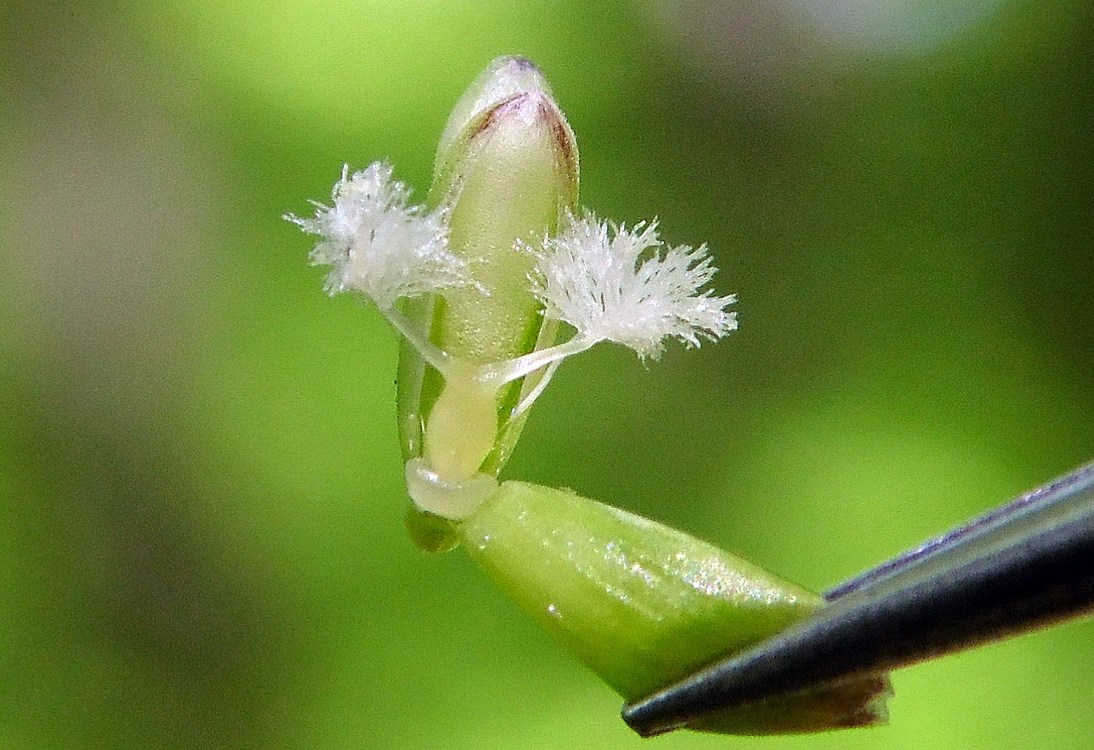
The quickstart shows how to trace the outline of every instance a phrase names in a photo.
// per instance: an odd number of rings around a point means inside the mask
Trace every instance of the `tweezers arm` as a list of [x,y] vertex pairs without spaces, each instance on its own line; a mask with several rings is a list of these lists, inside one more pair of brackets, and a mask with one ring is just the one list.
[[1030,536],[1059,523],[1070,514],[1083,513],[1094,503],[1094,461],[1039,486],[980,516],[836,586],[824,593],[830,602],[852,593],[875,587],[900,576],[917,566],[930,566],[936,569],[947,564],[950,555],[969,555],[968,550]]
[[1090,611],[1094,606],[1094,467],[1092,463],[1037,489],[988,514],[837,588],[832,605],[800,624],[747,651],[731,657],[624,709],[624,719],[643,735],[708,712],[761,701],[861,675],[880,672],[1003,637]]

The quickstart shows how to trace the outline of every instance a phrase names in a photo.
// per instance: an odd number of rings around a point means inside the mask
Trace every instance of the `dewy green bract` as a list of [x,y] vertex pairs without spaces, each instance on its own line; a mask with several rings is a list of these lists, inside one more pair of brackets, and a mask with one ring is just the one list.
[[[721,658],[771,636],[824,606],[820,597],[685,533],[568,492],[520,482],[505,482],[480,510],[459,524],[467,553],[535,620],[627,700],[639,699]],[[885,719],[884,699],[890,692],[887,678],[871,676],[799,697],[696,719],[688,728],[706,731],[748,734],[815,731],[877,723]]]
[[[823,606],[821,598],[690,536],[568,492],[498,479],[531,407],[563,360],[604,341],[630,347],[641,359],[657,359],[670,339],[693,347],[736,330],[735,297],[715,295],[709,285],[716,270],[706,248],[663,244],[655,221],[614,225],[578,208],[578,156],[573,134],[539,70],[524,58],[506,57],[494,61],[457,104],[440,141],[428,206],[410,204],[410,191],[382,161],[352,174],[346,167],[332,192],[332,206],[317,204],[314,218],[286,217],[319,239],[310,259],[329,268],[327,291],[356,293],[376,306],[403,338],[398,371],[398,418],[409,498],[408,530],[420,548],[440,552],[462,544],[471,558],[564,645],[630,701],[641,697],[711,662],[774,634]],[[688,727],[705,731],[748,733],[810,731],[875,723],[884,719],[885,676],[872,676],[776,703],[695,718]]]

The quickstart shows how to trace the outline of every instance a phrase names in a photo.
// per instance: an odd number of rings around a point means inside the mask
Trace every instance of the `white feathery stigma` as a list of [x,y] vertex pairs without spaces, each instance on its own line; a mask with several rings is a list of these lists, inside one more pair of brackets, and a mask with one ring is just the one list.
[[608,340],[633,348],[641,358],[659,359],[666,338],[677,338],[690,347],[699,346],[702,339],[716,340],[737,328],[736,313],[725,309],[737,300],[733,295],[718,297],[705,287],[716,271],[704,245],[667,247],[659,239],[656,222],[640,223],[629,229],[588,216],[572,219],[559,236],[546,238],[536,254],[538,275],[533,281],[533,290],[545,306],[546,316],[567,322],[577,330],[576,338],[589,342]]
[[322,239],[309,256],[313,264],[331,266],[325,289],[332,294],[349,290],[359,292],[383,310],[391,309],[398,298],[419,296],[449,288],[473,285],[465,263],[448,249],[446,225],[438,214],[425,212],[419,205],[408,205],[410,190],[404,183],[392,179],[392,166],[376,161],[363,170],[349,174],[346,166],[332,191],[332,207],[316,203],[315,218],[284,217],[306,232],[317,235]]

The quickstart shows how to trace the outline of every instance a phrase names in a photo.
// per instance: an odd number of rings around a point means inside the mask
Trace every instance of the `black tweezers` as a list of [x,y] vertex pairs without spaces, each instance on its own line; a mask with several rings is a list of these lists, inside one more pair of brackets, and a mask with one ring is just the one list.
[[637,733],[646,736],[667,732],[707,713],[761,702],[862,675],[875,674],[1013,635],[1094,610],[1094,466],[1092,462],[1033,490],[976,519],[829,590],[824,597],[831,603],[812,617],[747,650],[728,657],[652,695],[624,706],[623,718]]

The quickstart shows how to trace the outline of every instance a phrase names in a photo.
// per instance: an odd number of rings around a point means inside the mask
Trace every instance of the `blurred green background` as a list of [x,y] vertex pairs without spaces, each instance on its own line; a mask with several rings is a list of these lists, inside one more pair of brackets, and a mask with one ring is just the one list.
[[[372,308],[321,293],[322,271],[306,267],[309,240],[279,218],[326,196],[341,167],[386,158],[424,196],[436,140],[454,100],[495,54],[521,52],[542,65],[580,140],[584,204],[626,223],[657,215],[669,242],[708,242],[722,269],[717,288],[740,293],[741,330],[722,343],[643,367],[629,352],[607,347],[568,363],[538,406],[506,475],[567,487],[697,533],[810,587],[821,589],[1094,455],[1094,15],[1088,2],[1019,0],[678,0],[671,2],[349,0],[7,3],[0,10],[0,418],[0,748],[625,748],[643,745],[616,717],[621,701],[539,632],[458,553],[433,557],[415,551],[403,532],[404,498],[394,420],[395,338]],[[1084,621],[897,673],[891,727],[840,734],[755,740],[678,734],[653,741],[661,748],[1088,748],[1094,745],[1094,621]]]

